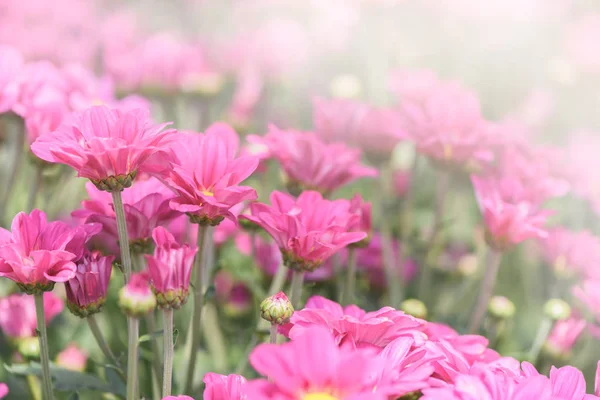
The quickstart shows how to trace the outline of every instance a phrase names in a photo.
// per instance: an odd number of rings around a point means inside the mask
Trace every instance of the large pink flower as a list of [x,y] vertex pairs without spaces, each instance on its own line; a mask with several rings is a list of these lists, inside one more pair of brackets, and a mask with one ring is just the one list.
[[[14,294],[7,297],[0,299],[0,328],[6,336],[13,338],[27,338],[36,336],[36,330],[37,326],[35,304],[33,297],[25,294]],[[64,301],[49,291],[43,294],[45,317],[46,324],[53,320],[64,308]]]
[[232,207],[246,200],[254,200],[258,197],[254,188],[238,185],[253,173],[258,164],[258,159],[250,156],[244,156],[236,158],[239,144],[238,136],[232,128],[223,123],[216,123],[207,129],[205,134],[195,134],[191,133],[179,135],[177,142],[173,147],[177,157],[168,176],[165,181],[173,188],[177,195],[170,203],[173,209],[187,213],[194,222],[217,225],[226,217],[237,222],[235,215],[230,211]]
[[344,143],[334,143],[328,144],[324,142],[314,133],[289,130],[281,130],[272,124],[266,137],[252,136],[248,138],[250,143],[261,143],[268,146],[271,154],[281,165],[289,180],[288,184],[294,193],[302,189],[316,190],[328,194],[341,187],[362,177],[373,177],[377,175],[377,170],[362,165],[360,159],[361,154],[360,150],[347,147]]
[[[37,210],[33,210],[30,215],[21,212],[13,219],[10,237],[5,244],[0,244],[0,275],[8,278],[16,282],[22,290],[31,293],[52,289],[55,282],[65,282],[74,277],[76,269],[74,262],[83,256],[85,244],[90,237],[98,233],[101,228],[98,224],[88,224],[76,227],[71,227],[65,223],[59,221],[48,223],[44,212]],[[0,237],[6,238],[10,234],[0,227]]]
[[331,201],[324,199],[319,192],[311,191],[305,191],[296,199],[289,195],[275,191],[270,195],[272,207],[258,202],[251,205],[252,216],[244,215],[240,216],[259,225],[272,236],[282,252],[285,264],[290,268],[311,271],[317,268],[327,259],[339,250],[349,244],[358,242],[368,235],[363,232],[348,232],[348,227],[353,225],[359,220],[359,216],[350,212],[350,203],[346,200],[339,200]]
[[174,236],[162,227],[158,227],[153,230],[152,236],[156,245],[154,255],[145,255],[148,265],[148,270],[150,274],[152,287],[156,295],[159,306],[178,308],[185,303],[187,299],[192,268],[197,249],[193,249],[186,245],[181,245],[175,241]]
[[[156,178],[137,181],[135,185],[123,192],[122,198],[130,243],[134,252],[146,252],[151,242],[151,237],[153,229],[159,226],[166,226],[181,214],[170,208],[169,203],[174,196],[173,192]],[[86,222],[96,222],[102,224],[103,229],[97,238],[108,251],[118,253],[118,235],[115,212],[113,207],[111,195],[97,189],[92,183],[87,183],[86,188],[90,199],[82,201],[82,208],[72,212],[72,216],[81,219]]]
[[245,400],[246,398],[245,391],[246,379],[239,375],[232,374],[227,376],[214,373],[209,373],[204,376],[203,381],[206,385],[203,398],[206,400]]
[[351,305],[344,308],[337,303],[320,296],[313,296],[308,300],[305,308],[294,313],[287,328],[290,328],[289,335],[292,339],[302,334],[308,329],[316,325],[325,326],[332,332],[337,344],[347,344],[353,347],[361,348],[365,347],[370,348],[382,349],[395,339],[401,337],[409,337],[420,345],[424,343],[426,336],[421,330],[425,322],[387,306],[375,312],[366,312],[355,305]]
[[98,252],[89,252],[82,257],[76,264],[76,272],[74,277],[65,283],[68,305],[69,309],[76,315],[84,317],[100,311],[105,301],[111,273],[114,256],[108,256],[104,257]]
[[63,123],[56,131],[39,137],[31,146],[33,153],[45,161],[69,165],[78,172],[78,176],[88,178],[101,190],[118,191],[130,186],[137,173],[160,173],[165,171],[173,155],[168,145],[176,136],[176,131],[172,130],[162,131],[167,124],[155,125],[150,121],[147,109],[124,112],[103,106],[95,106],[74,115],[72,123]]
[[262,379],[248,382],[247,387],[248,398],[255,400],[277,399],[284,400],[325,399],[340,399],[383,400],[388,398],[389,388],[385,385],[377,386],[377,372],[384,368],[384,358],[376,357],[370,349],[351,349],[338,346],[328,330],[322,327],[314,327],[289,343],[281,345],[264,344],[257,347],[250,356],[251,365],[262,375],[269,377],[270,381]]
[[0,114],[7,112],[12,108],[18,97],[18,88],[16,84],[15,79],[19,72],[23,64],[23,59],[18,50],[8,46],[0,45]]

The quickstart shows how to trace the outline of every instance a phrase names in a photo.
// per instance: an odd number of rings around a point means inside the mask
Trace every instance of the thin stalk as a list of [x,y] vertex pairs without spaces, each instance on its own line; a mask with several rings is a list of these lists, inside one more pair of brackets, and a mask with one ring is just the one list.
[[14,186],[21,168],[25,138],[24,125],[22,120],[18,120],[15,118],[10,118],[6,123],[12,133],[14,144],[14,150],[13,148],[14,155],[8,164],[8,176],[4,188],[5,191],[0,198],[0,214],[3,218],[6,214],[6,210],[11,196],[14,192]]
[[88,325],[97,343],[105,357],[112,362],[116,366],[120,367],[120,364],[118,360],[114,355],[109,346],[96,320],[96,317],[93,313],[86,318]]
[[161,367],[160,362],[158,356],[160,354],[159,341],[158,337],[154,334],[157,330],[156,323],[156,319],[154,311],[144,317],[148,333],[152,336],[151,342],[152,354],[152,372],[154,377],[159,378],[161,374]]
[[299,310],[302,296],[302,292],[304,280],[304,272],[294,270],[292,278],[290,296],[290,300],[294,308]]
[[138,372],[138,353],[139,321],[137,318],[129,317],[127,318],[128,328],[128,336],[127,381],[127,400],[137,400]]
[[212,359],[215,372],[224,372],[228,369],[227,346],[221,327],[220,327],[218,314],[215,306],[213,303],[209,303],[204,306],[202,322],[203,333],[206,340],[206,347]]
[[31,181],[29,189],[27,202],[26,211],[29,212],[35,207],[35,203],[42,179],[42,169],[36,166],[33,179]]
[[173,310],[170,308],[165,308],[163,312],[164,340],[164,354],[163,377],[162,396],[166,397],[171,395],[172,375],[174,351],[173,334]]
[[535,365],[539,356],[540,352],[548,337],[551,331],[552,327],[552,318],[544,317],[538,328],[534,341],[528,353],[527,360]]
[[480,290],[480,293],[473,313],[469,325],[468,331],[471,333],[475,333],[479,330],[487,309],[489,301],[493,293],[502,257],[501,253],[490,248],[488,255],[486,268]]
[[27,377],[26,378],[30,393],[33,400],[41,400],[41,394],[39,385],[39,381],[35,375],[27,375]]
[[[198,349],[200,344],[201,320],[201,314],[204,301],[203,279],[204,259],[204,245],[206,238],[207,227],[199,224],[198,227],[197,246],[198,250],[195,260],[194,293],[194,307],[192,319],[191,334],[187,336],[191,341],[189,348],[190,353],[188,356],[189,361],[186,376],[184,388],[184,393],[190,393],[193,383]],[[185,348],[188,348],[187,343]]]
[[344,305],[348,305],[354,301],[355,290],[356,276],[356,249],[352,247],[348,248],[348,262],[346,272],[346,280],[345,287],[343,292],[342,303]]
[[269,343],[272,344],[277,344],[278,326],[278,325],[273,323],[270,327],[270,332]]
[[125,273],[125,281],[128,282],[132,273],[131,256],[129,246],[129,242],[126,222],[122,200],[121,192],[111,192],[116,216],[121,259]]
[[382,258],[384,273],[386,277],[389,298],[390,304],[394,307],[398,307],[401,301],[402,295],[402,290],[401,276],[397,268],[398,264],[394,257],[392,237],[392,233],[386,200],[390,192],[391,174],[390,167],[386,166],[382,168],[380,180],[381,200],[379,204],[381,215],[381,236]]
[[288,269],[282,262],[279,266],[273,278],[267,294],[269,297],[279,292],[283,287],[287,277]]
[[40,357],[42,373],[42,384],[43,400],[53,400],[52,384],[50,372],[50,365],[48,343],[46,325],[44,311],[43,293],[34,295],[36,310],[37,324],[38,336],[40,348]]

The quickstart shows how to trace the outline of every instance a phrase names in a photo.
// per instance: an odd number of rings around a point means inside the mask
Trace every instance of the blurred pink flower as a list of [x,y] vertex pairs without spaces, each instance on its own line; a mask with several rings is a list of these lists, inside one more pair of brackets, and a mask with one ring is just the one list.
[[71,343],[62,351],[57,355],[56,361],[56,365],[63,368],[70,370],[82,372],[85,370],[88,356],[86,352],[77,347],[77,344]]
[[296,195],[301,190],[317,190],[325,194],[329,194],[339,188],[362,177],[372,177],[377,176],[377,169],[364,166],[360,163],[360,150],[348,148],[345,144],[341,143],[326,144],[313,133],[290,130],[281,130],[271,124],[268,134],[263,137],[253,135],[248,137],[249,143],[261,143],[268,146],[271,154],[281,165],[289,180],[288,185]]
[[250,311],[253,305],[253,296],[252,292],[248,286],[244,281],[236,279],[231,273],[225,270],[220,270],[215,274],[214,281],[215,290],[218,301],[222,306],[226,314],[234,317],[245,314]]
[[555,228],[548,231],[550,236],[540,241],[544,257],[546,261],[556,273],[563,274],[569,276],[575,274],[582,275],[589,278],[595,278],[600,279],[600,274],[597,270],[597,266],[600,262],[600,238],[587,231],[574,232],[564,228]]
[[338,345],[348,345],[354,348],[373,348],[378,350],[382,349],[395,339],[402,337],[412,338],[418,346],[425,342],[427,336],[421,331],[425,322],[388,306],[374,312],[366,312],[355,305],[351,305],[343,308],[337,303],[320,296],[312,296],[307,302],[304,309],[295,311],[288,325],[284,330],[289,328],[289,337],[293,340],[316,325],[323,326],[331,331]]
[[372,212],[372,206],[371,202],[365,202],[360,194],[355,194],[350,201],[350,212],[359,216],[359,220],[354,225],[350,225],[348,229],[359,232],[365,232],[368,236],[356,245],[363,246],[367,245],[370,240],[373,233]]
[[[6,336],[13,338],[24,338],[35,337],[37,325],[35,303],[32,296],[24,294],[14,294],[7,297],[0,299],[0,327]],[[43,294],[45,317],[46,324],[49,324],[57,315],[61,313],[64,307],[64,301],[51,292],[47,292]]]
[[231,212],[232,207],[246,200],[254,200],[258,197],[254,188],[238,185],[253,173],[258,164],[258,159],[250,156],[235,157],[238,151],[239,140],[237,135],[233,129],[224,123],[215,123],[208,128],[205,134],[181,134],[173,148],[177,157],[166,180],[167,184],[178,194],[170,203],[172,208],[188,214],[193,222],[205,224],[218,225],[225,217],[237,222],[236,216]]
[[138,173],[160,173],[165,171],[173,155],[167,145],[177,136],[174,130],[162,131],[167,124],[155,125],[150,121],[147,109],[124,112],[103,106],[95,106],[75,115],[71,124],[65,122],[58,130],[40,137],[31,146],[33,153],[45,161],[69,165],[78,172],[78,176],[88,178],[101,190],[120,190],[131,185],[132,181]]
[[9,391],[9,390],[8,386],[4,383],[0,383],[0,399],[1,399],[8,395]]
[[392,183],[394,192],[397,196],[402,198],[407,194],[410,189],[412,178],[412,174],[408,171],[398,169],[398,170],[394,171],[392,177]]
[[[85,243],[94,235],[100,231],[100,226],[96,224],[88,224],[76,227],[71,227],[64,223],[59,221],[48,223],[44,212],[34,209],[29,215],[22,212],[16,215],[12,223],[10,240],[0,245],[0,275],[15,281],[20,288],[31,295],[35,292],[51,290],[56,282],[65,282],[74,277],[76,270],[75,262],[83,256]],[[8,232],[0,227],[0,237],[10,237]]]
[[228,118],[234,126],[245,127],[251,122],[255,109],[259,102],[264,89],[264,83],[263,78],[255,68],[245,68],[237,72],[235,90],[231,104],[228,111]]
[[[571,366],[566,366],[559,368],[552,366],[550,372],[550,378],[549,380],[553,397],[552,400],[589,400],[598,399],[598,397],[594,395],[590,395],[586,394],[586,384],[584,374],[576,368]],[[537,372],[531,364],[528,364],[527,368],[523,368],[527,376],[538,377],[545,377]]]
[[76,264],[75,276],[71,279],[65,282],[68,308],[76,315],[84,317],[100,311],[105,301],[108,287],[112,270],[112,263],[115,257],[111,256],[103,257],[100,252],[87,252]]
[[556,322],[545,343],[545,349],[553,355],[560,357],[568,357],[570,354],[575,344],[583,332],[587,324],[585,320],[579,317],[570,317],[569,319]]
[[15,88],[18,96],[12,107],[14,112],[22,117],[26,117],[31,110],[48,108],[48,104],[53,104],[65,110],[68,108],[68,83],[58,67],[47,61],[39,61],[25,64],[16,77],[14,81]]
[[312,271],[321,266],[323,262],[339,250],[349,244],[358,242],[368,235],[363,232],[348,232],[348,227],[356,223],[360,219],[357,215],[350,213],[350,203],[346,200],[339,200],[331,201],[324,199],[320,193],[313,191],[305,191],[296,199],[290,195],[275,191],[270,196],[272,206],[260,203],[251,203],[252,216],[242,215],[241,217],[249,220],[259,225],[271,235],[281,250],[284,262],[289,268]]
[[247,398],[245,392],[246,379],[242,376],[233,374],[227,376],[214,373],[207,373],[202,380],[206,384],[203,398],[206,400],[244,400]]
[[525,198],[520,198],[519,193],[522,192],[519,182],[507,178],[500,180],[493,178],[485,178],[473,176],[471,179],[474,187],[475,193],[486,227],[486,239],[489,245],[498,250],[502,251],[526,240],[532,238],[546,238],[548,234],[544,227],[545,222],[552,212],[545,210],[539,210],[536,204]]
[[173,308],[180,308],[187,300],[192,267],[197,249],[193,249],[186,245],[181,245],[175,241],[174,236],[162,227],[156,227],[151,234],[156,245],[153,255],[145,255],[151,279],[151,284],[157,298],[159,306]]
[[597,322],[600,322],[600,280],[587,279],[571,290],[575,298],[577,298],[593,315]]
[[23,59],[18,50],[9,46],[0,45],[0,114],[7,112],[12,108],[17,99],[19,92],[15,80],[23,65]]

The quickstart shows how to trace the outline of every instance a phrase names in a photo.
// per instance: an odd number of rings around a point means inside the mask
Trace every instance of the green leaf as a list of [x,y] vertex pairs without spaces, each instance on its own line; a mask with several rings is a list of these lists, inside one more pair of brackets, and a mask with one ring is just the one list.
[[179,330],[178,329],[174,329],[173,332],[173,346],[175,346],[177,342],[179,334]]
[[159,330],[161,331],[156,331],[149,334],[142,335],[138,340],[138,343],[143,343],[152,340],[157,337],[162,336],[164,332],[164,330]]

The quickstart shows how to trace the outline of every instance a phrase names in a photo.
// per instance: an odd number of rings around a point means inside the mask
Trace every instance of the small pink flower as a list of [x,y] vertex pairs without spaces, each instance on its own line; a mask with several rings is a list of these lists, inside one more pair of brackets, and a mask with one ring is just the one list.
[[586,327],[587,323],[584,319],[577,317],[572,317],[566,320],[557,321],[551,331],[545,343],[545,347],[551,354],[559,356],[568,356],[573,348],[575,344],[580,337]]
[[56,362],[57,365],[63,368],[70,370],[82,372],[85,370],[88,356],[86,352],[82,350],[72,343],[57,355]]
[[502,181],[492,178],[484,178],[472,176],[472,181],[475,191],[476,197],[486,225],[486,237],[488,244],[498,250],[504,250],[531,238],[546,238],[548,234],[544,227],[545,222],[552,212],[544,210],[539,211],[536,204],[532,203],[527,199],[519,199],[520,187],[518,182],[507,179]]
[[[35,337],[37,325],[35,305],[33,297],[25,294],[14,294],[7,297],[0,299],[0,327],[6,336],[13,338],[26,338]],[[49,291],[43,294],[45,316],[46,324],[48,324],[64,309],[64,301]]]
[[167,184],[176,192],[177,196],[170,203],[173,209],[186,213],[190,216],[193,222],[210,224],[214,226],[219,224],[225,217],[235,221],[237,220],[230,208],[244,201],[257,199],[256,191],[252,188],[238,185],[253,173],[259,163],[257,158],[248,156],[236,157],[239,142],[237,134],[228,125],[218,122],[207,129],[206,134],[181,134],[173,148],[177,158],[166,180]]
[[250,311],[253,305],[253,293],[244,281],[236,280],[231,273],[224,270],[220,270],[215,274],[214,281],[216,295],[219,302],[222,306],[226,314],[234,317],[246,314]]
[[24,61],[19,51],[9,46],[0,45],[0,114],[7,112],[12,108],[18,97],[19,93],[15,80],[21,69]]
[[289,195],[275,191],[270,195],[272,207],[261,203],[251,203],[252,216],[244,215],[240,216],[259,225],[271,235],[281,250],[285,264],[291,268],[312,271],[319,267],[326,260],[339,250],[349,244],[358,242],[368,235],[363,232],[348,232],[348,227],[356,223],[359,219],[358,215],[350,213],[350,203],[346,200],[339,200],[331,201],[324,199],[319,192],[311,191],[305,191],[296,199]]
[[31,146],[33,153],[45,161],[69,165],[78,172],[78,176],[90,179],[99,189],[111,191],[118,190],[131,186],[133,180],[138,173],[160,173],[165,171],[172,156],[168,145],[176,136],[176,131],[172,130],[162,131],[167,124],[155,125],[151,123],[147,110],[136,110],[124,112],[103,106],[95,106],[74,115],[72,123],[64,123],[54,132],[41,136]]
[[8,385],[4,383],[0,383],[0,399],[1,399],[8,395],[9,391]]
[[[84,246],[89,238],[99,232],[101,226],[94,224],[88,224],[77,227],[71,227],[64,223],[59,221],[48,223],[44,212],[34,209],[30,214],[20,213],[12,220],[12,235],[6,243],[0,245],[0,275],[8,278],[16,282],[20,288],[30,294],[41,291],[51,290],[56,282],[65,282],[74,277],[76,270],[75,262],[83,256]],[[8,232],[0,228],[1,236],[8,236]]]
[[574,287],[572,291],[574,296],[594,315],[596,321],[600,322],[600,280],[595,280],[589,279],[584,281],[578,286]]
[[227,376],[214,373],[208,373],[204,376],[203,381],[206,386],[204,392],[204,400],[244,400],[247,398],[245,392],[246,379],[239,375],[232,374]]
[[153,230],[152,236],[156,245],[155,251],[153,256],[149,255],[145,255],[148,265],[148,270],[150,274],[152,287],[156,295],[159,306],[166,307],[178,308],[185,303],[187,299],[192,268],[197,249],[193,249],[186,245],[181,245],[175,241],[174,236],[162,227],[158,227]]
[[377,176],[377,170],[362,165],[360,159],[361,153],[359,149],[352,149],[341,143],[326,143],[313,133],[290,130],[282,130],[271,124],[268,134],[264,137],[254,136],[249,136],[248,141],[252,143],[261,143],[268,146],[272,156],[280,163],[289,180],[288,184],[294,192],[304,189],[315,190],[328,194],[343,186],[360,178]]
[[549,231],[549,236],[540,243],[542,247],[544,257],[555,272],[569,276],[575,274],[590,278],[599,279],[600,275],[597,270],[597,266],[600,261],[600,238],[587,231],[574,232],[564,228],[556,228]]
[[69,309],[76,315],[84,317],[100,311],[105,301],[111,273],[114,256],[108,256],[104,257],[98,252],[89,252],[83,256],[81,260],[76,263],[76,272],[74,277],[65,283],[68,305]]

